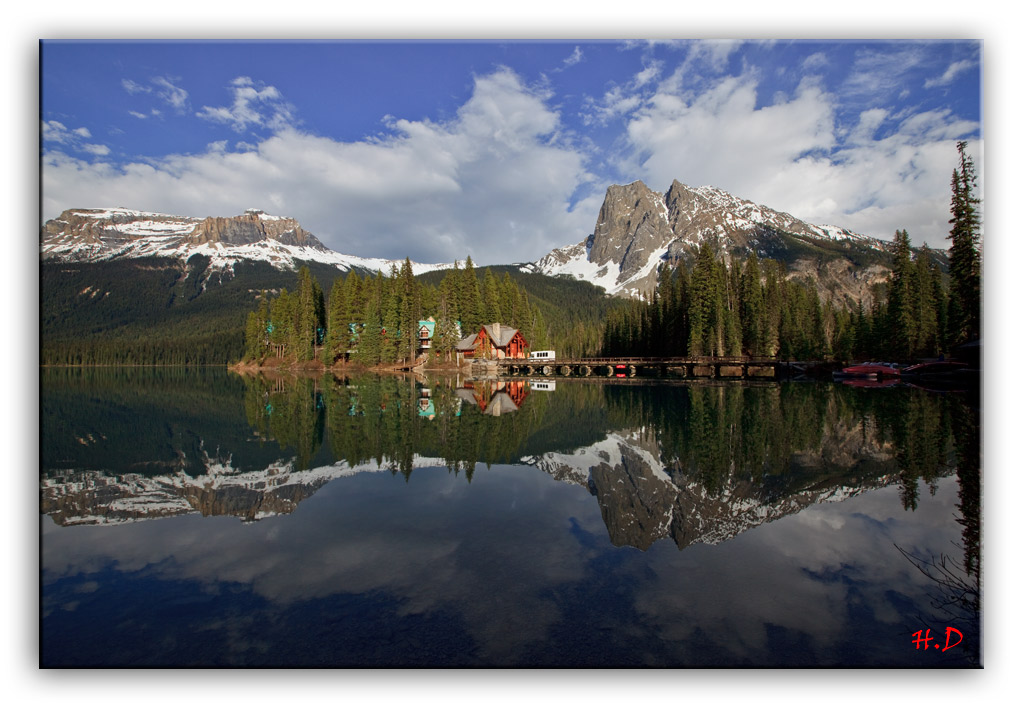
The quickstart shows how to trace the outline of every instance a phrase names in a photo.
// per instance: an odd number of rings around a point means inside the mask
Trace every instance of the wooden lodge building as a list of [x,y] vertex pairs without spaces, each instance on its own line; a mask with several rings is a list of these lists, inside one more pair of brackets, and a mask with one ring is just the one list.
[[495,360],[506,359],[527,359],[529,345],[518,329],[496,323],[481,326],[480,331],[461,340],[455,348],[461,356]]
[[435,331],[436,323],[433,317],[428,317],[428,319],[418,321],[418,328],[419,351],[422,353],[431,348],[431,344]]
[[529,392],[529,387],[525,381],[521,380],[508,381],[488,380],[482,381],[478,380],[466,383],[456,390],[460,399],[477,406],[481,412],[487,415],[499,417],[504,414],[513,413],[519,410]]

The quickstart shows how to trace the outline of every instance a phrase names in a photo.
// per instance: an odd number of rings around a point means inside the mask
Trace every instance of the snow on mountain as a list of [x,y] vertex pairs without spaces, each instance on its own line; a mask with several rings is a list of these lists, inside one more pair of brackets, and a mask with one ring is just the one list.
[[[612,543],[645,550],[658,540],[670,538],[681,549],[696,543],[717,545],[755,527],[823,503],[843,501],[862,492],[895,484],[898,475],[865,476],[856,486],[846,482],[814,484],[767,496],[760,483],[742,474],[729,473],[712,492],[699,478],[674,472],[670,462],[663,459],[656,433],[643,429],[611,431],[603,439],[572,451],[550,452],[521,459],[519,463],[543,471],[556,480],[583,487],[595,496]],[[296,469],[294,460],[280,460],[260,470],[237,470],[229,456],[204,456],[205,472],[195,476],[180,472],[155,476],[75,470],[52,471],[41,483],[41,510],[60,525],[115,525],[187,514],[230,515],[248,523],[289,513],[330,481],[358,474],[391,470],[393,462],[337,463],[310,469]],[[836,429],[819,450],[798,453],[802,468],[818,467],[831,471],[830,479],[845,480],[837,471],[858,469],[866,461],[876,464],[891,460],[891,451],[874,448],[846,429]],[[413,468],[446,468],[445,460],[414,456]]]
[[738,257],[753,252],[762,257],[773,257],[781,233],[800,238],[849,242],[868,249],[883,251],[886,243],[836,226],[811,225],[785,213],[741,199],[714,187],[688,187],[675,180],[666,194],[655,192],[639,180],[627,185],[613,185],[608,188],[592,235],[579,243],[556,249],[534,263],[523,266],[523,270],[555,276],[564,275],[594,283],[610,294],[631,297],[643,297],[653,291],[659,267],[692,256],[698,246],[708,239],[716,239],[721,250]]
[[[612,542],[617,545],[646,549],[658,539],[671,538],[680,549],[696,543],[715,545],[733,538],[751,528],[823,503],[840,502],[868,490],[888,486],[898,479],[894,476],[883,476],[862,486],[844,484],[817,486],[792,491],[782,498],[766,499],[759,485],[741,475],[730,475],[715,492],[708,491],[700,480],[672,474],[662,456],[655,436],[643,430],[610,432],[603,440],[570,452],[553,452],[527,458],[523,462],[544,471],[556,479],[586,487],[596,496]],[[835,469],[835,448],[850,453],[849,465],[854,468],[861,459],[888,459],[891,455],[878,450],[856,448],[864,443],[844,436],[842,431],[834,431],[829,443],[819,452],[804,452],[805,463],[820,457],[829,469]]]
[[[196,254],[210,257],[212,270],[229,270],[239,261],[264,261],[280,269],[293,269],[299,261],[331,264],[343,272],[355,268],[388,273],[392,266],[401,267],[404,261],[346,255],[330,250],[292,218],[270,215],[258,209],[248,209],[244,215],[233,217],[187,217],[119,208],[71,209],[45,224],[42,231],[41,256],[43,260],[92,262],[119,259],[158,257],[186,260]],[[412,263],[413,273],[418,274],[446,268],[452,264],[432,264]]]
[[[389,461],[364,463],[351,465],[344,461],[311,469],[296,469],[294,460],[281,460],[261,470],[239,470],[232,466],[230,459],[206,458],[206,473],[192,477],[183,471],[166,475],[112,474],[102,471],[64,471],[45,478],[41,484],[42,510],[62,526],[87,525],[115,525],[187,514],[230,515],[249,522],[292,512],[299,503],[333,480],[358,474],[388,471],[394,465]],[[445,467],[445,460],[414,456],[415,467]]]

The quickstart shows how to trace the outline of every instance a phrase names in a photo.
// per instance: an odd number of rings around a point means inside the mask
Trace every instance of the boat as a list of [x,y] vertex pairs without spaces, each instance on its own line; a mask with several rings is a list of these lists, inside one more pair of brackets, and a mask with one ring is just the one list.
[[843,385],[858,388],[883,388],[895,386],[901,386],[901,380],[897,378],[888,378],[878,379],[873,375],[868,378],[856,378],[854,377],[842,378],[838,380]]
[[900,369],[894,363],[878,362],[863,362],[863,363],[846,367],[839,372],[833,372],[834,379],[877,379],[896,378],[900,377],[901,373]]
[[967,362],[952,360],[937,360],[939,361],[926,362],[910,366],[902,370],[902,376],[915,381],[937,382],[966,379],[974,372]]

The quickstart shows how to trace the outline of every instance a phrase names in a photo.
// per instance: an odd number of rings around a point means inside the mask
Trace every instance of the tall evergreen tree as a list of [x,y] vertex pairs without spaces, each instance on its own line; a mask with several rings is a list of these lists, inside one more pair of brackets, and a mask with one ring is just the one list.
[[949,338],[953,345],[980,337],[981,327],[981,267],[979,250],[980,234],[980,216],[978,210],[980,199],[975,196],[976,184],[976,172],[972,158],[966,152],[967,142],[960,140],[957,144],[959,160],[951,181],[951,229],[947,238],[952,241],[949,251],[950,290],[948,317]]
[[526,295],[512,279],[508,271],[503,274],[499,287],[500,311],[503,319],[499,322],[507,322],[510,326],[520,328],[528,324],[530,317],[529,308],[526,302]]
[[[350,325],[353,321],[348,318],[349,304],[348,298],[349,294],[345,283],[346,279],[336,278],[333,283],[328,301],[327,333],[322,354],[322,360],[326,366],[332,366],[338,358],[344,357],[350,342]],[[349,277],[354,274],[350,271]]]
[[913,301],[913,269],[909,236],[906,230],[897,230],[892,244],[893,254],[893,268],[888,280],[887,317],[888,334],[887,345],[892,357],[903,360],[909,359],[917,337],[916,329],[918,310],[917,305]]
[[307,361],[313,359],[317,328],[316,290],[309,269],[303,265],[299,272],[299,283],[296,307],[293,313],[293,327],[289,344],[292,355],[300,361]]
[[379,270],[374,278],[370,282],[366,290],[366,299],[361,319],[363,326],[359,336],[355,358],[357,362],[365,366],[377,366],[382,360],[383,338],[382,331],[384,327],[382,312],[382,301],[384,296],[383,277]]
[[501,299],[497,280],[489,267],[485,269],[483,281],[483,292],[484,314],[485,322],[492,323],[499,323],[506,322],[502,312]]
[[745,263],[741,279],[740,314],[743,350],[749,355],[760,356],[767,354],[767,337],[766,308],[759,261],[755,253],[751,253]]
[[689,317],[690,325],[688,353],[693,356],[713,354],[714,343],[717,289],[716,284],[716,273],[713,247],[709,239],[701,244],[691,275],[691,295],[689,305]]
[[913,300],[915,308],[915,336],[912,346],[912,353],[917,356],[927,356],[936,354],[941,351],[939,332],[939,306],[941,291],[941,283],[937,292],[936,285],[928,258],[922,254],[918,256],[915,262],[913,278]]
[[399,331],[398,335],[400,346],[397,355],[412,363],[417,355],[419,338],[419,323],[422,300],[420,288],[414,277],[410,260],[406,258],[398,276],[397,287],[397,293],[399,317]]
[[464,335],[478,331],[485,321],[484,308],[480,292],[479,284],[471,257],[467,256],[459,282],[459,294],[460,316]]

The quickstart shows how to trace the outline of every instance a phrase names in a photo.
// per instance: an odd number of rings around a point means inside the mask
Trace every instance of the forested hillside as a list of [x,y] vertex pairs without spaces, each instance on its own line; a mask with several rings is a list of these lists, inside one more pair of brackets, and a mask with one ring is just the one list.
[[469,256],[463,265],[416,278],[409,261],[388,273],[362,276],[355,271],[334,280],[328,291],[305,267],[300,269],[296,286],[272,296],[264,293],[245,321],[245,362],[264,362],[268,357],[295,362],[308,362],[317,357],[326,367],[349,361],[368,367],[414,362],[420,354],[420,329],[429,319],[432,357],[435,363],[450,362],[459,339],[477,332],[484,324],[497,323],[518,329],[532,350],[553,348],[568,355],[595,355],[600,345],[601,326],[610,300],[591,284],[536,275],[527,276],[510,267],[477,269]]
[[964,142],[957,143],[959,160],[951,178],[951,211],[948,258],[930,249],[913,250],[907,230],[896,230],[889,247],[889,277],[876,290],[869,305],[823,297],[821,283],[813,278],[792,277],[780,261],[750,254],[743,264],[717,256],[720,251],[711,239],[703,241],[692,263],[680,260],[675,267],[660,270],[656,289],[650,300],[633,302],[610,313],[605,327],[603,351],[606,355],[741,356],[804,360],[875,358],[907,361],[937,357],[981,337],[980,222],[975,169]]
[[[43,262],[40,267],[40,358],[42,364],[221,365],[239,361],[245,355],[245,331],[248,314],[284,293],[299,293],[300,275],[259,262],[239,262],[232,271],[211,270],[206,257],[193,256],[186,264],[167,258],[143,258],[84,263]],[[531,346],[559,347],[581,354],[594,354],[599,346],[603,317],[613,301],[589,283],[520,272],[514,267],[475,268],[470,261],[480,305],[470,304],[466,324],[499,321],[529,330]],[[344,273],[329,265],[305,262],[302,266],[322,293],[324,326],[334,297],[344,292],[343,283],[373,283],[376,274],[357,270]],[[416,314],[408,317],[441,319],[440,305],[446,271],[438,271],[414,278],[421,300]],[[356,300],[344,307],[365,307],[365,300]],[[361,313],[351,315],[352,322],[363,322]],[[518,315],[513,301],[523,305]],[[380,274],[384,282],[392,274]]]
[[742,265],[716,258],[713,243],[704,242],[692,267],[683,263],[661,271],[655,295],[646,302],[636,301],[611,313],[606,322],[603,353],[610,356],[745,356],[789,360],[849,360],[855,358],[893,358],[903,360],[935,356],[948,350],[954,337],[947,327],[947,302],[943,272],[926,254],[912,261],[906,232],[896,233],[893,273],[868,310],[859,303],[855,309],[820,296],[816,283],[811,279],[787,278],[785,268],[779,262],[750,255]]
[[[223,364],[240,359],[244,345],[243,331],[246,315],[254,306],[260,293],[295,286],[295,272],[277,270],[266,263],[242,262],[229,272],[210,270],[207,258],[195,255],[185,264],[172,259],[148,258],[87,263],[42,262],[40,273],[40,351],[41,364]],[[323,278],[337,269],[311,263],[312,272]]]
[[[564,276],[553,277],[537,273],[527,273],[510,264],[475,269],[478,279],[484,282],[488,269],[494,277],[504,282],[507,277],[529,295],[531,304],[538,308],[547,326],[546,346],[568,356],[595,356],[600,352],[603,326],[609,312],[628,303],[625,298],[607,296],[602,288],[591,283]],[[445,272],[438,271],[422,275],[423,282],[427,284],[440,284]],[[534,350],[542,348],[531,341]]]
[[[310,262],[298,264],[298,272],[242,260],[227,270],[211,267],[210,256],[194,255],[186,261],[151,257],[81,263],[45,261],[41,264],[41,364],[219,365],[274,356],[301,363],[318,356],[328,367],[342,359],[372,366],[416,359],[420,321],[434,321],[432,353],[450,353],[460,337],[493,322],[519,329],[532,350],[555,349],[561,356],[632,355],[748,356],[793,359],[885,358],[904,361],[938,356],[981,337],[980,209],[974,164],[961,141],[951,182],[949,253],[911,248],[908,232],[898,229],[887,253],[849,240],[778,234],[764,243],[776,245],[741,260],[710,238],[663,263],[654,292],[632,302],[609,297],[596,285],[568,277],[526,273],[514,266],[475,267],[471,258],[446,270],[415,276],[410,261],[386,274]],[[869,302],[854,299],[828,282],[830,265],[842,261],[856,278],[873,269]]]

